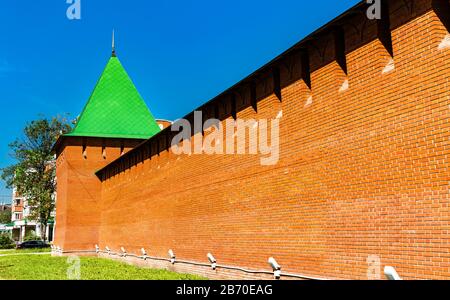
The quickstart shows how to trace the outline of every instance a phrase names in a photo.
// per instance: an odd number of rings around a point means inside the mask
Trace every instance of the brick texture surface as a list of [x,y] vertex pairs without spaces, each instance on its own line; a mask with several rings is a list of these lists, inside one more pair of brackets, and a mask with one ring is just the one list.
[[[75,249],[79,250],[92,249],[99,239],[100,215],[101,183],[94,173],[99,169],[120,156],[121,152],[125,153],[139,144],[143,140],[106,140],[94,138],[85,139],[79,138],[67,138],[57,155],[57,184],[56,219],[54,244],[64,249]],[[85,148],[85,156],[82,155]]]
[[[143,246],[151,256],[167,257],[167,249],[173,249],[178,258],[207,263],[206,254],[211,251],[220,264],[268,270],[267,257],[274,256],[285,271],[316,277],[344,279],[367,279],[371,256],[380,258],[380,269],[390,264],[405,279],[444,279],[450,276],[450,236],[449,183],[450,49],[437,49],[448,32],[427,1],[416,1],[412,9],[397,8],[390,13],[395,27],[392,31],[395,69],[383,74],[383,70],[392,58],[377,38],[355,47],[362,40],[377,33],[371,22],[359,33],[347,27],[347,75],[335,61],[328,62],[327,56],[333,57],[334,50],[329,45],[322,58],[318,53],[311,53],[312,79],[311,91],[301,79],[292,80],[287,70],[282,69],[282,102],[273,94],[258,101],[258,110],[249,107],[238,110],[237,117],[244,119],[273,119],[282,112],[280,123],[280,160],[275,166],[261,166],[259,155],[176,155],[170,150],[165,150],[103,181],[95,181],[91,172],[100,166],[99,159],[83,161],[79,148],[66,147],[59,159],[58,177],[57,240],[70,248],[93,248],[95,244],[117,251],[123,246],[130,252],[139,253]],[[184,270],[217,278],[206,268],[192,266]],[[271,88],[269,84],[258,84],[257,95],[262,95]],[[229,273],[223,278],[247,278],[251,275]],[[349,83],[348,89],[339,91],[345,80]],[[228,108],[220,107],[222,116]],[[86,242],[76,243],[81,236]],[[310,95],[313,100],[305,106]]]

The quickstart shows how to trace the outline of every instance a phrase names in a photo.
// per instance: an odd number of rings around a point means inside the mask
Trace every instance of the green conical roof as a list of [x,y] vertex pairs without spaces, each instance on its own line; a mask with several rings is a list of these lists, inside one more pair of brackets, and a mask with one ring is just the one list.
[[80,116],[75,127],[67,136],[126,138],[147,139],[159,132],[160,128],[117,57],[114,54],[110,59],[94,90]]

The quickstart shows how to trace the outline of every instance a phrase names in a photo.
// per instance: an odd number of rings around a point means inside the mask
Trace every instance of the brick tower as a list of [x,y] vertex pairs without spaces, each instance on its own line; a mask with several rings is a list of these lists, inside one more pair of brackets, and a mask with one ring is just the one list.
[[98,240],[99,228],[101,213],[99,209],[101,193],[101,183],[94,173],[101,168],[160,131],[160,128],[117,57],[115,52],[114,41],[112,54],[94,90],[80,116],[75,127],[71,132],[60,137],[54,147],[57,159],[57,191],[56,208],[57,212],[54,244],[66,251],[93,249]]

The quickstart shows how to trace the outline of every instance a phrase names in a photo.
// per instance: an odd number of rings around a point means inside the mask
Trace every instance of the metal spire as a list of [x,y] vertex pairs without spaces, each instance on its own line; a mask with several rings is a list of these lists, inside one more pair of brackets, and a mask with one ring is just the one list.
[[112,35],[112,56],[116,57],[114,56],[116,56],[115,45],[115,32],[113,28]]

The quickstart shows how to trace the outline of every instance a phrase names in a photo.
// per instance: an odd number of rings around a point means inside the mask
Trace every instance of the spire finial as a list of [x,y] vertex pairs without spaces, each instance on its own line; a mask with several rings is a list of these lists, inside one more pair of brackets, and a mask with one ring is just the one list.
[[115,32],[113,28],[112,35],[112,56],[116,57],[114,56],[116,56],[115,47]]

